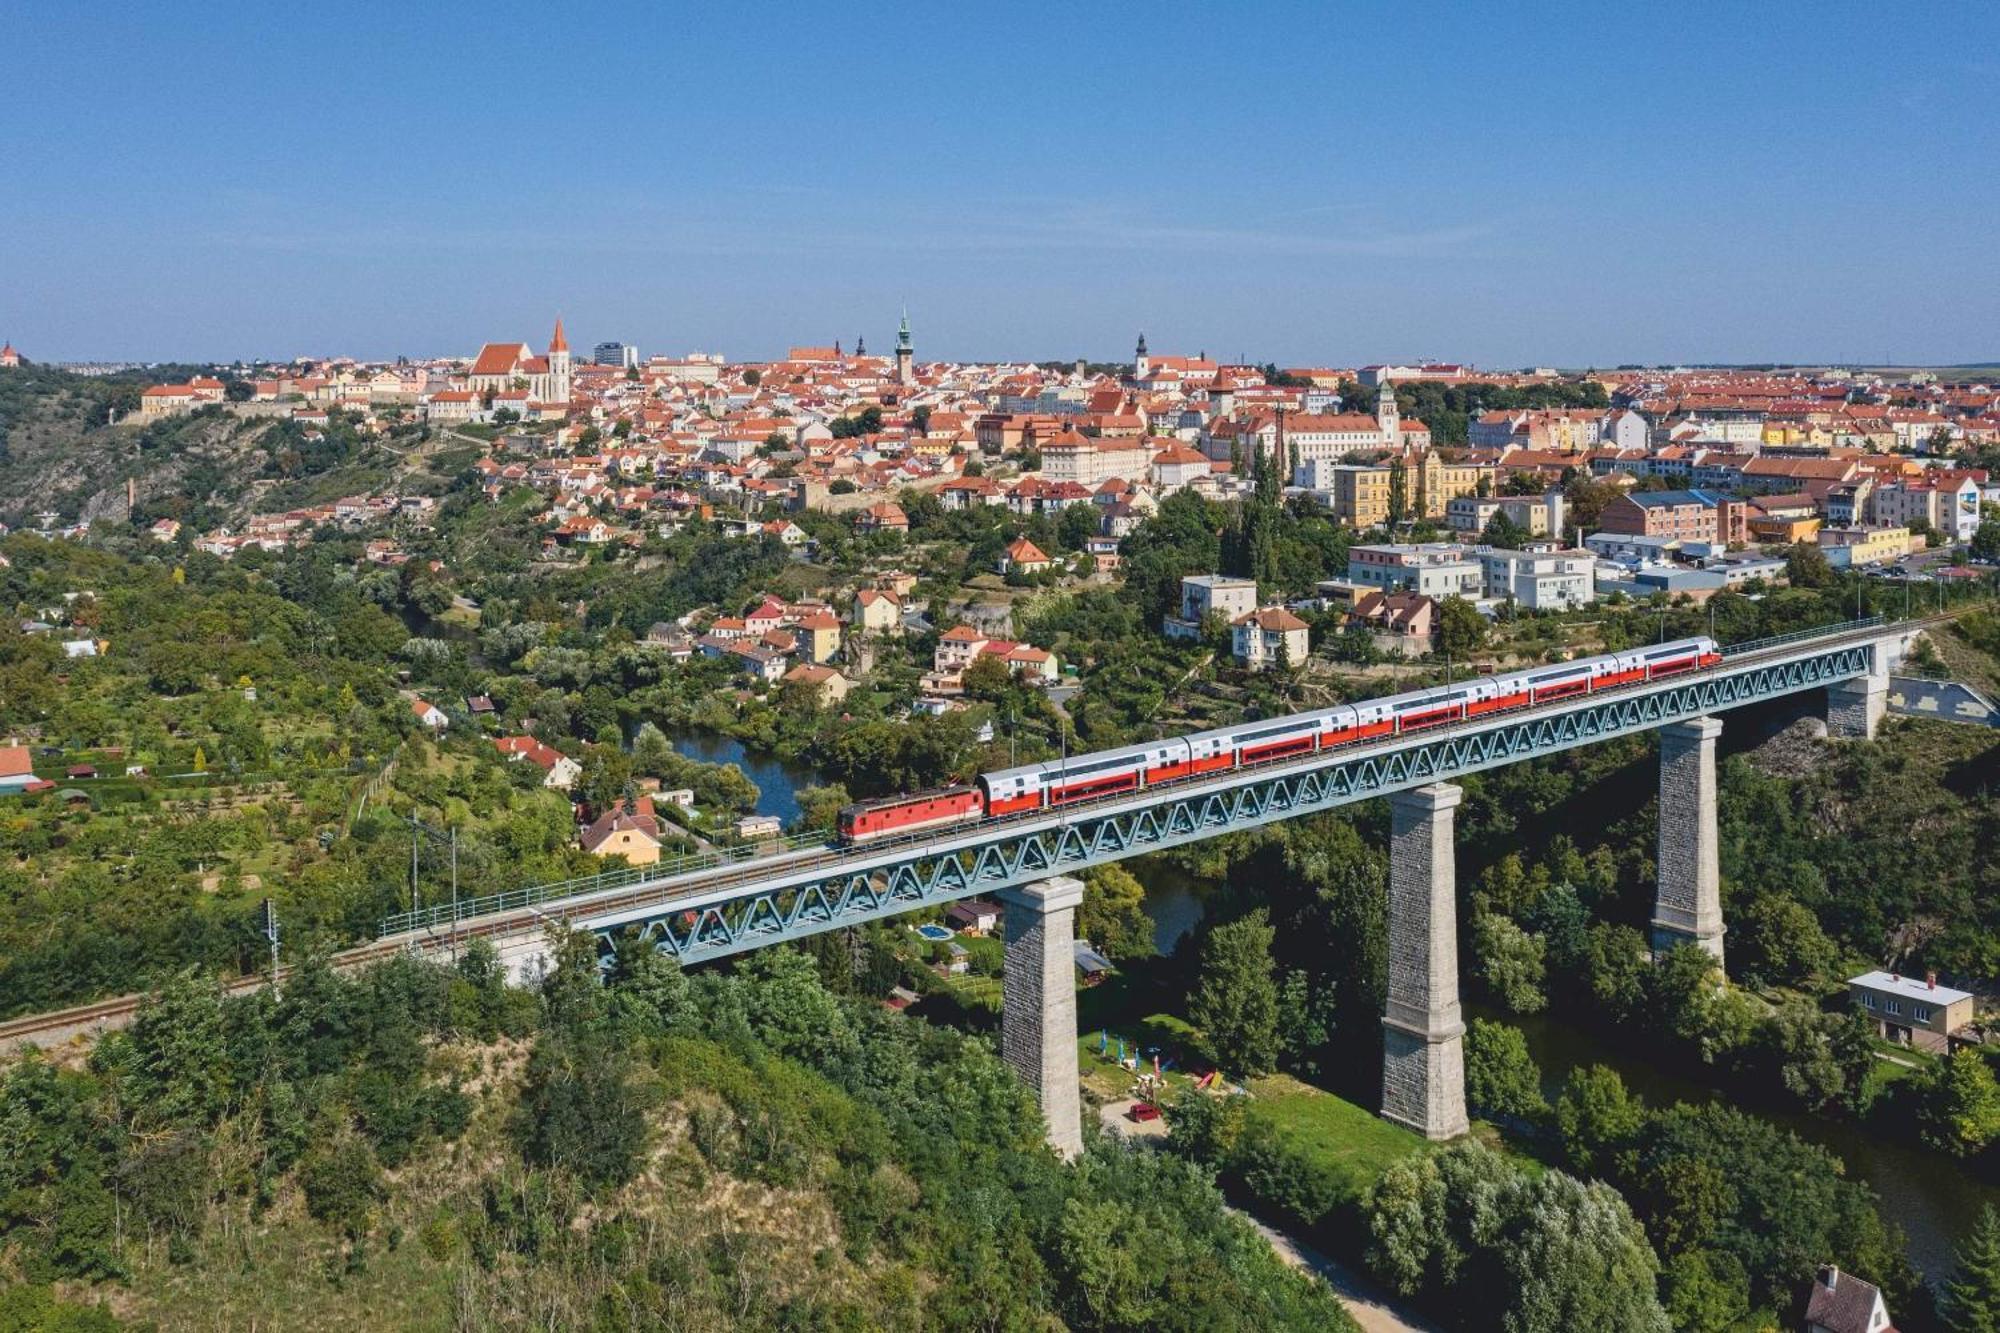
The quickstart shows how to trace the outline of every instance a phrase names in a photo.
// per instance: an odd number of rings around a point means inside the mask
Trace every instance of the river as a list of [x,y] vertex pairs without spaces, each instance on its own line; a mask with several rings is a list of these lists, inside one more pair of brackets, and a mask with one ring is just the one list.
[[[1956,1244],[1977,1220],[1984,1204],[2000,1205],[2000,1189],[1975,1177],[1969,1166],[1903,1143],[1879,1139],[1863,1125],[1759,1105],[1753,1112],[1830,1151],[1845,1163],[1849,1178],[1866,1183],[1878,1193],[1885,1218],[1904,1230],[1908,1257],[1931,1282],[1938,1283],[1951,1272]],[[1575,1067],[1598,1063],[1616,1070],[1629,1088],[1657,1107],[1677,1101],[1697,1104],[1729,1100],[1724,1092],[1644,1060],[1630,1048],[1543,1015],[1502,1015],[1468,1004],[1468,1014],[1496,1018],[1521,1028],[1551,1094]]]
[[[1910,1260],[1934,1283],[1948,1274],[1957,1240],[1972,1226],[1986,1202],[2000,1205],[2000,1189],[1972,1177],[1962,1165],[1916,1148],[1880,1140],[1860,1125],[1806,1114],[1758,1108],[1761,1115],[1834,1153],[1845,1163],[1850,1177],[1867,1183],[1879,1194],[1885,1216],[1904,1230]],[[1541,1015],[1504,1018],[1522,1029],[1552,1091],[1575,1067],[1596,1062],[1616,1069],[1631,1089],[1655,1105],[1723,1099],[1719,1090],[1668,1071],[1590,1033]],[[677,752],[697,761],[737,765],[760,789],[759,811],[790,822],[798,816],[797,790],[820,781],[809,768],[746,749],[741,741],[721,733],[675,731],[668,735]],[[1146,911],[1153,922],[1157,949],[1167,955],[1202,918],[1208,884],[1172,866],[1156,862],[1145,866]]]
[[760,790],[757,812],[778,817],[789,827],[801,812],[795,795],[799,789],[818,784],[819,780],[810,768],[785,761],[772,754],[748,750],[741,741],[724,733],[697,731],[669,731],[666,736],[675,750],[684,757],[702,762],[729,765],[739,768]]
[[[1864,1182],[1877,1191],[1885,1217],[1904,1231],[1907,1256],[1932,1283],[1941,1282],[1951,1271],[1955,1247],[1988,1202],[2000,1207],[2000,1188],[1974,1177],[1965,1165],[1906,1144],[1881,1139],[1859,1124],[1759,1106],[1756,1113],[1833,1153],[1845,1164],[1849,1178]],[[1541,1014],[1525,1017],[1498,1014],[1468,1003],[1467,1014],[1501,1019],[1522,1029],[1552,1097],[1572,1070],[1586,1064],[1602,1064],[1617,1070],[1630,1089],[1656,1106],[1726,1100],[1723,1092],[1650,1063],[1627,1048]],[[1202,919],[1208,884],[1167,864],[1151,863],[1141,877],[1147,891],[1145,909],[1154,922],[1156,945],[1164,955]]]

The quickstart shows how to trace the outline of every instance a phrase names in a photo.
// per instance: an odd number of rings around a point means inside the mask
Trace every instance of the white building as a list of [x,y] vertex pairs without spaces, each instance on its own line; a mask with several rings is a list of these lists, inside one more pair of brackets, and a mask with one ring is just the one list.
[[1256,608],[1257,588],[1255,581],[1218,575],[1184,576],[1181,586],[1180,615],[1166,618],[1163,628],[1168,638],[1194,639],[1199,637],[1201,624],[1211,610],[1232,623]]
[[1349,550],[1348,578],[1351,582],[1385,590],[1408,590],[1434,597],[1462,596],[1479,597],[1485,589],[1485,573],[1480,563],[1469,555],[1465,546],[1454,543],[1356,545]]
[[1596,600],[1594,554],[1583,550],[1568,550],[1531,552],[1482,546],[1474,549],[1483,570],[1485,595],[1492,598],[1511,599],[1527,610],[1564,610],[1586,605]]
[[1303,664],[1309,652],[1309,633],[1306,623],[1282,607],[1273,606],[1254,610],[1235,619],[1231,625],[1233,653],[1238,662],[1249,669],[1260,670],[1287,664],[1294,666]]

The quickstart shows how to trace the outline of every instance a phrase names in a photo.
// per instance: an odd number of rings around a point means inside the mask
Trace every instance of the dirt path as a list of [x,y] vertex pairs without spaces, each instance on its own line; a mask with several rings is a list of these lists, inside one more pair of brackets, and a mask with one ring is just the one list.
[[[1438,1333],[1434,1326],[1419,1321],[1390,1305],[1390,1296],[1370,1281],[1322,1253],[1240,1209],[1230,1207],[1265,1237],[1282,1261],[1293,1268],[1313,1273],[1326,1282],[1365,1333]],[[1135,1123],[1126,1117],[1132,1101],[1118,1100],[1100,1107],[1100,1122],[1108,1132],[1135,1139],[1160,1140],[1167,1135],[1165,1120]]]
[[1435,1326],[1417,1321],[1411,1316],[1392,1307],[1387,1294],[1373,1284],[1327,1256],[1246,1213],[1236,1210],[1267,1239],[1281,1259],[1292,1267],[1317,1274],[1333,1290],[1349,1313],[1365,1333],[1437,1333]]

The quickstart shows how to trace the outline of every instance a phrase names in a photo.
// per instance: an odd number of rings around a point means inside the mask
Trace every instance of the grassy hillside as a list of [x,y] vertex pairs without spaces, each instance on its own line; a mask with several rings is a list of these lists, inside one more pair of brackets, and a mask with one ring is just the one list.
[[593,944],[559,944],[561,963],[539,997],[500,986],[489,955],[471,954],[456,970],[400,959],[349,981],[309,968],[283,994],[228,1001],[192,978],[171,986],[127,1033],[105,1039],[85,1062],[26,1057],[0,1076],[0,1274],[58,1286],[66,1298],[106,1303],[123,1321],[162,1328],[415,1329],[1352,1329],[1328,1289],[1287,1270],[1197,1168],[1166,1155],[1100,1142],[1072,1169],[1046,1151],[1033,1099],[985,1043],[831,993],[800,953],[763,954],[739,971],[685,975],[647,949],[624,954],[600,987]]
[[[407,472],[423,473],[423,462],[407,446],[424,435],[414,424],[379,440],[364,438],[338,420],[314,439],[286,420],[240,414],[224,405],[144,424],[136,417],[140,393],[145,385],[184,377],[188,368],[162,367],[147,372],[90,378],[36,367],[0,372],[0,520],[17,526],[41,510],[53,510],[65,521],[86,520],[99,524],[171,516],[204,528],[255,511],[275,511],[378,486]],[[137,511],[127,510],[127,480],[137,495]]]

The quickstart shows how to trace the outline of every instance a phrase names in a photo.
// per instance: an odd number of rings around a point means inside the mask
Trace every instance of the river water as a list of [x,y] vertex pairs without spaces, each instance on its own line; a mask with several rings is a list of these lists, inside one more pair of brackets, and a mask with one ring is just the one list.
[[[1758,1105],[1753,1112],[1830,1151],[1846,1164],[1848,1177],[1869,1184],[1879,1195],[1884,1216],[1904,1231],[1909,1259],[1935,1284],[1952,1269],[1955,1247],[1989,1202],[2000,1207],[2000,1189],[1974,1176],[1969,1166],[1897,1141],[1885,1141],[1860,1124]],[[1542,1015],[1521,1016],[1484,1013],[1521,1028],[1551,1095],[1575,1067],[1598,1063],[1616,1069],[1629,1088],[1656,1106],[1729,1100],[1725,1093],[1644,1060],[1643,1053]],[[1468,1005],[1468,1016],[1483,1013],[1480,1006]]]
[[[1913,1147],[1880,1140],[1863,1126],[1795,1112],[1759,1108],[1758,1113],[1837,1155],[1845,1164],[1850,1178],[1868,1183],[1879,1194],[1885,1216],[1905,1232],[1909,1257],[1931,1281],[1940,1281],[1950,1270],[1954,1248],[1988,1202],[2000,1205],[2000,1189],[1973,1177],[1963,1165]],[[1521,1028],[1552,1092],[1577,1066],[1595,1063],[1615,1068],[1633,1091],[1655,1105],[1724,1099],[1717,1090],[1660,1068],[1632,1051],[1545,1016],[1508,1016],[1504,1020]],[[760,789],[759,811],[790,822],[798,816],[797,790],[819,782],[812,770],[747,748],[732,736],[709,732],[671,732],[668,739],[686,758],[738,766]],[[1146,888],[1145,910],[1154,923],[1156,947],[1167,955],[1202,918],[1208,884],[1169,865],[1151,863],[1139,875]]]
[[772,754],[748,750],[737,738],[719,732],[669,731],[666,736],[677,752],[687,758],[707,763],[731,765],[740,769],[759,789],[758,813],[777,816],[789,827],[801,812],[795,795],[798,789],[819,784],[812,770],[804,766],[789,763]]
[[[1882,1140],[1862,1125],[1758,1106],[1755,1112],[1834,1154],[1845,1164],[1848,1177],[1868,1184],[1879,1194],[1884,1216],[1904,1232],[1909,1259],[1935,1284],[1950,1274],[1955,1247],[1988,1202],[2000,1207],[2000,1188],[1975,1177],[1965,1165],[1905,1144]],[[1486,1012],[1468,1003],[1468,1014],[1497,1018],[1522,1028],[1552,1097],[1574,1068],[1597,1063],[1616,1069],[1630,1089],[1656,1106],[1726,1100],[1722,1092],[1659,1067],[1634,1051],[1543,1015],[1523,1017]],[[1147,890],[1145,909],[1154,922],[1156,945],[1164,955],[1203,918],[1207,884],[1170,866],[1148,863],[1140,877]]]

